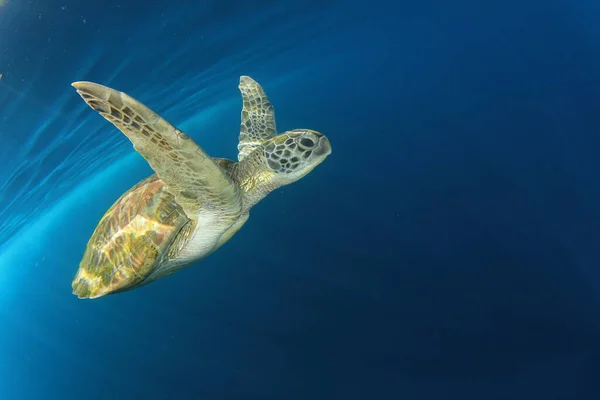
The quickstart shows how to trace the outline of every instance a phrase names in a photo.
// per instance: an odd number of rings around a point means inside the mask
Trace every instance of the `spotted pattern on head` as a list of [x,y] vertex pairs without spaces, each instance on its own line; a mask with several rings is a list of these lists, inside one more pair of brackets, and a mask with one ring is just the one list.
[[264,153],[270,168],[280,173],[292,173],[307,163],[317,145],[320,135],[316,132],[307,130],[299,133],[284,133],[274,138],[264,145]]

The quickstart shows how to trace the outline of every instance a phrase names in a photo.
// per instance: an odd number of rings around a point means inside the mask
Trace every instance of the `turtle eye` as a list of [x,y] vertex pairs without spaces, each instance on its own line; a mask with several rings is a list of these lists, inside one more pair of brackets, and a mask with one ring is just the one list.
[[309,149],[314,147],[315,145],[314,141],[311,139],[307,137],[302,137],[304,138],[301,138],[299,143],[304,147]]

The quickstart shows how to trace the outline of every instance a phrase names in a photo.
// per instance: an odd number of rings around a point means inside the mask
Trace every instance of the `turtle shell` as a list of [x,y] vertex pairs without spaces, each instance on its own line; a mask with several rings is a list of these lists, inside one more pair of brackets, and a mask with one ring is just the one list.
[[155,174],[137,184],[119,198],[101,219],[88,243],[77,273],[72,283],[73,291],[79,298],[95,298],[112,293],[124,291],[142,285],[161,261],[182,228],[190,222],[183,210],[176,202],[174,196],[167,191],[165,185]]

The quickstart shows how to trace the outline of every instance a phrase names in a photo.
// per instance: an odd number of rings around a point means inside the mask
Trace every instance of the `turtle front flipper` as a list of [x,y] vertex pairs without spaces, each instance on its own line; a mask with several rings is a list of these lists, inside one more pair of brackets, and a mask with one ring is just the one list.
[[243,103],[238,149],[238,160],[241,161],[258,146],[262,145],[264,141],[276,135],[276,125],[274,108],[263,89],[258,83],[248,76],[240,77],[239,89],[242,95]]
[[76,82],[72,84],[90,107],[97,111],[126,135],[133,144],[136,151],[143,156],[176,199],[190,219],[196,219],[203,208],[208,207],[218,210],[222,221],[228,220],[235,221],[239,217],[242,207],[241,195],[239,189],[227,175],[188,135],[178,129],[140,102],[122,92],[92,82]]

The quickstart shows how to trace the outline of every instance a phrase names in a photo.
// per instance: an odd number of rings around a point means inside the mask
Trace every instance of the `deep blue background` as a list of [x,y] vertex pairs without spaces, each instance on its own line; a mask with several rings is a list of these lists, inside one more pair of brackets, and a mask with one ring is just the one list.
[[[11,1],[0,8],[0,288],[0,399],[27,399],[596,399],[600,398],[600,95],[600,4],[595,1],[448,2],[274,1],[126,1]],[[70,283],[88,239],[100,217],[121,193],[152,172],[118,131],[84,105],[69,84],[76,80],[92,80],[126,91],[183,128],[212,155],[234,158],[241,105],[236,85],[242,73],[261,81],[276,107],[279,130],[306,127],[324,132],[332,142],[333,154],[306,178],[269,196],[253,210],[246,226],[219,252],[180,273],[139,290],[84,302],[70,294]]]

